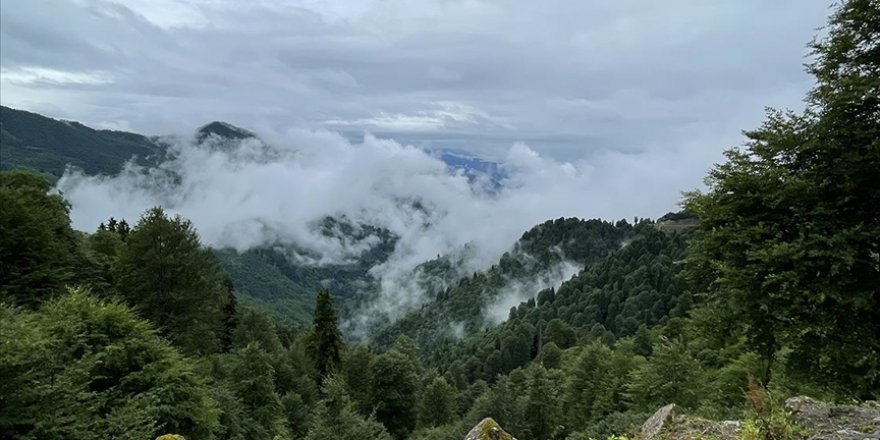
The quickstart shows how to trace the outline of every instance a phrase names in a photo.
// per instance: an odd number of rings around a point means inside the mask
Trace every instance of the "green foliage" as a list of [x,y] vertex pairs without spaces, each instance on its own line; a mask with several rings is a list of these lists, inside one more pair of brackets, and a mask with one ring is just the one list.
[[648,361],[631,372],[631,377],[628,386],[628,397],[635,407],[647,412],[669,403],[674,403],[685,408],[694,409],[702,395],[702,388],[699,362],[693,358],[685,343],[680,340],[671,341],[663,340],[653,348],[654,354]]
[[788,415],[784,411],[780,402],[765,388],[752,381],[746,394],[748,405],[747,417],[743,424],[741,432],[741,440],[791,440],[803,437],[800,429],[792,423]]
[[880,268],[876,259],[880,251],[880,188],[876,183],[876,172],[880,157],[880,74],[880,37],[878,33],[880,10],[875,0],[844,1],[831,18],[826,37],[813,43],[815,61],[808,67],[818,82],[808,97],[809,108],[802,114],[771,111],[762,127],[747,134],[749,141],[744,148],[727,151],[727,162],[716,166],[707,176],[708,193],[691,193],[686,200],[686,210],[698,215],[705,234],[698,244],[692,265],[717,281],[713,294],[718,307],[765,360],[764,383],[768,383],[777,351],[784,346],[791,350],[786,367],[808,381],[822,381],[841,395],[868,397],[880,392],[880,327],[864,323],[880,322]]
[[314,320],[309,342],[309,352],[315,362],[319,378],[323,379],[333,372],[340,362],[343,345],[341,333],[338,328],[336,316],[331,298],[328,290],[323,290],[316,296],[316,302]]
[[391,436],[382,424],[371,417],[365,418],[357,413],[345,390],[345,386],[342,380],[336,376],[329,376],[324,383],[323,393],[325,397],[317,407],[313,418],[313,422],[305,438],[309,440],[359,440],[363,439],[378,440],[392,440]]
[[[167,217],[160,207],[147,211],[133,230],[111,218],[92,235],[72,232],[65,203],[40,176],[16,171],[0,173],[0,378],[0,430],[4,438],[144,439],[175,431],[188,439],[391,439],[458,440],[478,421],[490,416],[523,439],[619,439],[658,407],[672,402],[706,416],[735,419],[745,410],[744,440],[789,439],[801,434],[790,425],[775,394],[808,391],[841,398],[870,397],[880,393],[880,327],[866,323],[879,322],[880,188],[875,183],[880,154],[880,8],[875,0],[847,0],[833,14],[826,37],[813,43],[814,60],[808,68],[818,80],[803,114],[771,112],[762,128],[748,133],[749,142],[708,174],[708,192],[686,195],[686,212],[666,215],[661,223],[564,219],[548,221],[531,229],[493,266],[479,273],[464,271],[468,250],[424,263],[413,276],[431,299],[422,308],[375,331],[367,344],[346,349],[329,291],[322,290],[311,307],[311,295],[328,281],[342,314],[371,297],[353,297],[361,284],[376,288],[368,269],[387,259],[397,240],[390,232],[330,217],[312,225],[328,236],[359,240],[377,236],[381,243],[355,264],[319,266],[293,264],[290,257],[318,258],[292,246],[237,251],[204,249],[188,220]],[[0,128],[5,167],[25,165],[56,173],[68,156],[82,156],[97,172],[113,172],[134,150],[158,152],[161,148],[136,135],[92,130],[5,108]],[[484,316],[513,283],[525,284],[567,260],[585,268],[556,289],[544,289],[510,310],[507,320],[497,325]],[[82,151],[88,143],[118,143],[118,150]],[[78,288],[58,298],[67,285],[89,285],[104,301]],[[267,313],[246,307],[236,313],[235,286],[243,304],[272,309]],[[222,135],[230,127],[214,123],[205,129]],[[755,376],[775,391],[749,382]]]
[[233,298],[225,275],[220,270],[212,254],[200,244],[198,236],[190,222],[179,217],[169,218],[160,207],[156,207],[146,212],[125,241],[112,268],[115,287],[125,300],[161,329],[161,331],[187,354],[206,354],[220,351],[224,346],[224,341],[231,330],[228,325],[231,312],[229,305]]
[[419,378],[417,372],[417,361],[396,350],[391,350],[375,358],[370,366],[370,379],[371,401],[377,419],[387,428],[389,433],[396,439],[404,439],[415,428],[418,414],[418,388]]
[[134,439],[153,438],[165,432],[179,432],[194,440],[213,438],[218,428],[218,409],[204,382],[175,350],[155,334],[150,325],[136,317],[122,304],[102,302],[82,290],[73,290],[68,294],[47,303],[34,313],[4,306],[1,321],[4,342],[0,347],[0,370],[4,378],[2,388],[3,403],[0,407],[0,431],[15,438],[29,439],[50,438],[83,439],[107,438]]
[[555,369],[560,367],[562,356],[562,351],[553,341],[542,346],[539,358],[541,365],[548,369]]
[[374,291],[377,287],[375,278],[369,274],[371,268],[386,261],[394,249],[397,238],[387,230],[364,224],[356,224],[346,218],[327,218],[310,226],[317,232],[325,236],[350,242],[379,239],[378,243],[374,243],[356,261],[337,264],[303,264],[301,260],[320,259],[321,255],[312,255],[307,251],[290,244],[280,244],[252,249],[241,253],[231,249],[219,249],[214,251],[224,270],[230,274],[242,304],[266,309],[278,320],[304,325],[310,322],[314,309],[314,291],[330,290],[341,312],[357,306],[354,294],[360,291]]
[[51,187],[46,180],[32,173],[23,171],[0,172],[0,260],[3,268],[0,272],[0,298],[24,305],[34,306],[62,290],[65,284],[74,280],[78,245],[68,217],[68,205],[59,194],[49,194]]
[[[425,287],[434,300],[413,313],[409,314],[390,325],[373,331],[371,340],[378,348],[388,347],[401,334],[411,337],[423,348],[429,365],[442,361],[443,354],[451,354],[444,347],[456,344],[457,338],[452,329],[454,324],[473,334],[489,324],[486,320],[483,310],[503,294],[506,286],[515,281],[527,282],[565,261],[585,265],[601,260],[620,247],[621,242],[630,234],[631,227],[623,221],[616,225],[600,220],[560,219],[543,222],[524,234],[510,252],[504,254],[496,265],[485,271],[473,274],[463,274],[462,264],[451,255],[423,264],[416,273],[427,280]],[[508,353],[502,353],[502,370],[509,371],[531,360],[531,348],[524,354],[521,348],[511,346]],[[491,372],[484,375],[488,380],[492,376]],[[512,345],[522,341],[511,340]]]
[[245,438],[256,440],[269,440],[286,437],[288,433],[286,426],[281,399],[276,392],[274,378],[275,372],[272,366],[270,355],[263,350],[259,343],[253,342],[245,347],[236,351],[233,370],[230,379],[236,395],[242,403],[247,422],[242,427]]
[[238,312],[237,324],[232,336],[232,346],[237,349],[242,349],[253,343],[259,344],[261,348],[270,353],[279,353],[282,349],[281,342],[276,331],[275,323],[266,312],[258,309],[245,308]]
[[343,364],[343,371],[346,387],[355,407],[363,415],[368,415],[372,412],[370,393],[370,364],[372,363],[374,356],[368,348],[360,343],[346,350],[346,355]]
[[457,392],[441,375],[433,379],[423,392],[419,406],[419,425],[425,427],[435,427],[453,422],[456,415],[456,408]]
[[[315,286],[302,286],[291,280],[279,267],[263,258],[260,253],[251,251],[239,253],[231,249],[213,250],[224,271],[228,272],[234,283],[236,292],[242,305],[267,310],[277,319],[302,324],[308,323],[314,311],[314,292],[319,288]],[[289,265],[291,263],[280,260],[281,264]]]

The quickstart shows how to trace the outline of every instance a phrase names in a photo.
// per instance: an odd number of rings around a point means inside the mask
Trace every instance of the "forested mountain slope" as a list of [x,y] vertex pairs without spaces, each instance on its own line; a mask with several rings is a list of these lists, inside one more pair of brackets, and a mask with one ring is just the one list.
[[423,345],[429,363],[449,372],[457,381],[472,382],[477,379],[491,381],[499,374],[504,374],[540,356],[543,351],[565,350],[583,339],[601,340],[611,345],[616,339],[635,335],[639,330],[665,323],[670,317],[685,317],[692,305],[692,294],[681,274],[687,249],[687,237],[695,231],[666,233],[659,231],[651,221],[642,221],[636,225],[626,246],[591,265],[556,289],[545,289],[532,298],[511,309],[506,322],[482,332],[472,332],[460,340],[446,340],[437,345]]
[[156,139],[133,133],[109,130],[96,130],[77,122],[57,120],[33,113],[2,106],[0,110],[0,169],[10,169],[20,167],[30,168],[59,178],[68,164],[78,167],[90,174],[113,174],[118,172],[126,161],[135,157],[140,164],[153,164],[163,154],[165,147]]
[[422,273],[445,280],[447,288],[426,293],[433,299],[419,309],[373,332],[372,342],[379,347],[387,347],[398,335],[407,335],[423,346],[435,346],[439,341],[456,339],[458,334],[476,332],[505,318],[507,310],[504,305],[514,306],[531,297],[546,286],[561,283],[584,267],[603,259],[622,246],[632,232],[632,227],[625,220],[614,223],[598,220],[565,219],[561,218],[545,222],[524,233],[511,251],[504,254],[496,264],[484,271],[461,277],[458,267],[447,259],[435,260],[424,264],[420,269]]
[[313,264],[297,261],[303,251],[289,245],[264,246],[242,252],[231,249],[219,249],[213,250],[225,271],[230,274],[238,296],[242,304],[262,307],[279,320],[302,325],[309,322],[314,311],[314,295],[318,290],[329,289],[340,306],[345,307],[360,296],[372,294],[377,287],[376,280],[369,272],[371,268],[384,262],[393,251],[397,239],[389,231],[361,224],[355,229],[344,219],[339,220],[327,217],[319,226],[325,235],[339,234],[344,236],[338,238],[356,242],[371,237],[378,237],[378,242],[351,262]]

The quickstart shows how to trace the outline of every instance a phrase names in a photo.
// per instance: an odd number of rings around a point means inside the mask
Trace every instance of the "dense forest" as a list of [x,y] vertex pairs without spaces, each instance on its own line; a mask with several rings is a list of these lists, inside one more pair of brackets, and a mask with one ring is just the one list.
[[[769,111],[765,122],[707,174],[705,191],[686,192],[681,211],[654,221],[550,220],[529,230],[496,264],[475,273],[461,274],[457,262],[446,256],[425,263],[416,270],[434,276],[425,305],[359,339],[342,332],[337,298],[353,298],[354,292],[329,292],[318,282],[331,274],[302,269],[285,277],[300,284],[280,285],[270,272],[284,265],[267,263],[285,256],[267,249],[231,256],[204,246],[192,222],[155,207],[130,224],[111,216],[89,233],[72,230],[68,205],[45,175],[57,171],[57,163],[33,163],[34,170],[0,170],[0,439],[149,439],[176,433],[188,440],[374,439],[459,440],[482,418],[491,417],[520,439],[582,440],[628,434],[657,408],[672,402],[705,419],[745,419],[744,439],[794,439],[802,435],[780,416],[779,400],[800,393],[831,401],[880,399],[880,6],[876,0],[848,0],[837,7],[822,37],[811,43],[813,58],[806,68],[816,79],[803,113]],[[565,260],[583,268],[560,285],[541,289],[508,310],[502,323],[486,319],[486,311],[516,282],[526,282]],[[132,151],[153,151],[149,140],[129,138],[123,143],[110,131],[90,135]],[[252,298],[243,305],[234,279],[285,306],[271,310]],[[372,258],[379,262],[395,244],[391,236]],[[8,118],[4,108],[2,127],[29,121]],[[346,289],[344,277],[328,288]],[[363,266],[345,277],[364,277]],[[299,314],[283,320],[285,309]]]

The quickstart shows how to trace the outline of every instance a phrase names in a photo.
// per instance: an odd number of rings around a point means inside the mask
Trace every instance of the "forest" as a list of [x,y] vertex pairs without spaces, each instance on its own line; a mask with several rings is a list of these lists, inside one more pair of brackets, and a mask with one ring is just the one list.
[[[72,229],[68,204],[44,174],[21,168],[0,172],[0,439],[151,439],[175,433],[188,440],[226,439],[233,440],[460,440],[480,419],[491,417],[521,440],[582,440],[626,437],[659,407],[673,402],[690,413],[713,420],[741,419],[755,429],[744,430],[744,439],[795,439],[803,436],[781,416],[780,399],[801,394],[837,403],[880,399],[880,7],[875,0],[846,0],[836,8],[824,33],[810,44],[813,56],[806,68],[816,81],[802,112],[769,110],[762,126],[745,132],[746,144],[726,151],[726,159],[707,173],[705,190],[684,193],[681,211],[657,220],[554,219],[533,227],[493,266],[457,279],[454,263],[441,257],[418,268],[444,281],[431,289],[430,302],[396,320],[381,323],[365,338],[344,334],[335,300],[352,294],[315,288],[311,304],[285,303],[301,315],[286,321],[257,302],[241,303],[228,270],[242,270],[201,243],[196,225],[157,206],[126,222],[106,212],[107,220],[88,233]],[[504,293],[507,279],[526,280],[560,262],[563,254],[584,268],[557,288],[545,288],[509,310],[502,323],[486,323],[484,311]],[[125,149],[152,149],[152,140],[128,139]],[[667,221],[693,220],[685,227],[663,227]],[[284,258],[267,250],[250,258]],[[110,133],[95,132],[105,142],[117,142]],[[324,273],[304,272],[296,276],[322,278]]]

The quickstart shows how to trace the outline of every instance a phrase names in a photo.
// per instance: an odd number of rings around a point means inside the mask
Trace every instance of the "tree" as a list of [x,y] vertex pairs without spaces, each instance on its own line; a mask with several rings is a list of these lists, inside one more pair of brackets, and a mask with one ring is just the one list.
[[543,367],[549,369],[556,369],[560,366],[562,355],[562,350],[557,346],[555,342],[550,342],[543,345],[541,349],[540,358],[540,362]]
[[523,435],[527,435],[531,438],[542,439],[549,439],[554,430],[562,418],[560,414],[561,412],[559,395],[561,391],[561,378],[559,370],[549,371],[540,365],[532,365],[528,370],[527,391],[523,411],[523,415],[526,428]]
[[880,391],[880,270],[880,185],[876,184],[880,153],[880,7],[874,0],[845,0],[831,17],[826,38],[812,42],[814,61],[807,69],[816,77],[816,86],[807,97],[808,109],[802,114],[771,111],[762,127],[746,134],[749,140],[744,149],[728,150],[726,163],[716,166],[707,177],[708,193],[690,193],[685,200],[686,210],[699,216],[704,234],[692,263],[704,272],[709,271],[717,280],[714,298],[731,322],[741,323],[741,329],[765,363],[763,383],[769,382],[776,353],[782,347],[790,348],[787,367],[807,379],[826,383],[841,394],[868,397]]
[[691,355],[683,341],[670,341],[664,340],[653,348],[654,356],[646,363],[632,371],[628,385],[628,396],[633,405],[641,410],[648,411],[668,403],[674,403],[685,408],[694,409],[701,393],[700,374],[700,365]]
[[567,376],[566,392],[564,397],[565,405],[568,410],[569,426],[584,426],[594,418],[595,414],[594,408],[596,397],[600,394],[605,374],[608,368],[608,360],[612,354],[609,348],[598,342],[593,342],[583,349],[574,364],[574,368]]
[[275,329],[275,324],[271,317],[264,311],[251,308],[244,308],[239,313],[235,329],[232,335],[232,344],[234,348],[241,349],[254,342],[259,343],[262,348],[269,353],[280,353],[282,350],[282,346]]
[[221,271],[212,253],[200,244],[198,236],[190,222],[180,217],[168,218],[160,207],[156,207],[146,212],[119,250],[117,259],[112,268],[115,287],[125,300],[160,328],[162,332],[187,354],[201,354],[217,352],[223,349],[224,334],[228,331],[229,315],[232,311],[228,306],[233,299],[227,278]]
[[456,410],[457,391],[441,376],[436,376],[423,392],[419,408],[419,424],[424,427],[435,427],[454,421]]
[[8,298],[17,303],[34,307],[42,301],[63,290],[63,286],[74,279],[74,260],[77,255],[77,241],[68,216],[68,205],[59,194],[49,194],[52,185],[41,177],[26,171],[0,172],[0,240],[0,264],[3,268],[0,272],[0,299]]
[[259,343],[254,342],[241,349],[236,351],[234,368],[231,377],[234,390],[243,405],[244,411],[248,418],[247,422],[243,427],[245,438],[259,440],[271,440],[278,437],[287,438],[288,435],[282,410],[282,402],[275,389],[274,378],[274,370],[271,364],[271,356],[263,350]]
[[553,318],[547,325],[543,333],[543,343],[554,342],[559,348],[564,349],[574,345],[576,341],[576,336],[574,330],[568,324],[557,318]]
[[339,330],[331,296],[327,290],[322,290],[317,296],[312,332],[310,336],[309,347],[309,352],[316,365],[319,381],[323,381],[339,364],[344,344]]
[[346,385],[354,406],[362,415],[368,415],[372,411],[370,397],[370,365],[374,356],[366,346],[358,344],[347,351],[347,355],[344,362],[344,376]]
[[391,350],[375,358],[370,367],[371,400],[375,410],[376,418],[386,427],[393,437],[399,440],[404,439],[415,427],[417,419],[418,399],[416,394],[418,385],[418,377],[415,366],[411,359],[396,350]]
[[363,439],[378,440],[391,440],[391,437],[383,425],[371,417],[365,418],[357,413],[345,390],[345,385],[341,379],[331,375],[325,381],[322,392],[325,397],[316,409],[311,426],[305,440],[359,440]]
[[152,438],[168,432],[181,433],[191,440],[212,439],[219,428],[219,411],[203,379],[194,372],[188,361],[156,334],[150,324],[138,318],[125,306],[116,302],[103,302],[80,289],[73,289],[67,294],[46,303],[36,313],[4,307],[0,311],[0,334],[4,335],[0,349],[0,400],[0,432],[11,438],[54,438],[77,439],[114,438],[129,440]]

